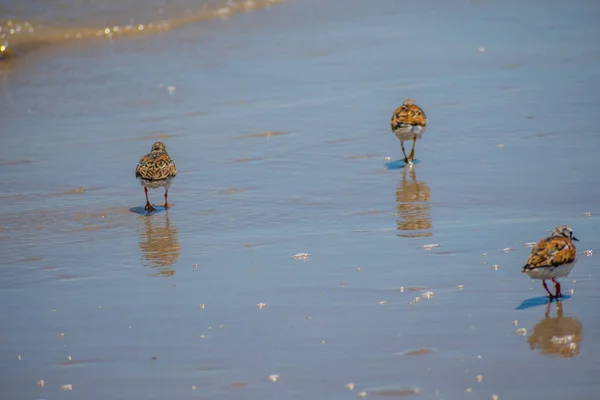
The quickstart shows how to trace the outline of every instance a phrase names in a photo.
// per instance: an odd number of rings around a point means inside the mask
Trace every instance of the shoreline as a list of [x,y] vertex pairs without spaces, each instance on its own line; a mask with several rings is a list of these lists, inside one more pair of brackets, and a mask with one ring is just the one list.
[[59,27],[48,24],[33,23],[26,20],[0,20],[0,73],[5,73],[12,69],[21,58],[38,50],[49,46],[66,45],[87,41],[94,45],[103,40],[116,40],[127,37],[139,37],[167,32],[204,21],[229,18],[241,13],[256,11],[278,5],[290,0],[248,0],[235,2],[229,1],[219,5],[209,7],[205,6],[195,11],[186,10],[179,15],[165,19],[161,19],[124,25],[113,25],[102,27]]

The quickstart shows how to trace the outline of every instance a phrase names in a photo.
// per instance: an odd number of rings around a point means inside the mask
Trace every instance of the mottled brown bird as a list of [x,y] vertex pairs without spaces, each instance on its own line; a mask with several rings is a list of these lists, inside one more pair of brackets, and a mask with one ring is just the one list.
[[[550,237],[543,239],[535,245],[524,266],[522,272],[527,274],[531,279],[538,279],[543,281],[543,286],[551,299],[558,298],[562,296],[560,283],[554,279],[568,276],[575,265],[576,259],[576,248],[572,241],[579,241],[574,237],[572,228],[562,225],[555,228]],[[551,279],[555,285],[555,294],[553,295],[549,290],[544,280]]]
[[[425,131],[427,120],[425,113],[412,99],[409,98],[404,101],[402,105],[395,110],[390,123],[391,129],[401,142],[402,151],[404,156],[404,160],[406,164],[412,163],[414,160],[415,148],[416,140],[421,138]],[[413,140],[412,149],[409,156],[407,157],[403,143],[406,140]]]
[[165,187],[165,208],[169,208],[168,199],[168,190],[177,173],[177,169],[173,160],[167,152],[165,144],[161,142],[157,142],[152,145],[151,152],[143,156],[140,160],[136,168],[135,173],[136,177],[144,188],[146,199],[146,206],[143,208],[149,212],[156,210],[149,201],[148,196],[148,188],[155,189],[161,187]]

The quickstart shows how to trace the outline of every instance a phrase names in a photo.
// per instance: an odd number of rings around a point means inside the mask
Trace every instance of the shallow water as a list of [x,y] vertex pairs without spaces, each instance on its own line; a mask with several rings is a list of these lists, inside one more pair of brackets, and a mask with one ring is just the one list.
[[237,14],[270,7],[285,0],[172,0],[168,2],[161,0],[128,0],[124,1],[106,0],[91,2],[80,0],[49,0],[41,2],[32,0],[24,0],[0,5],[0,75],[13,67],[13,60],[38,50],[59,45],[75,45],[81,43],[109,41],[124,37],[152,35],[189,25],[215,19],[225,19]]
[[[356,2],[301,0],[260,11],[196,23],[161,34],[58,46],[20,57],[0,81],[0,172],[2,180],[0,219],[0,305],[0,393],[11,399],[78,397],[90,399],[237,398],[352,399],[365,390],[369,396],[407,396],[426,399],[498,398],[522,399],[597,398],[599,366],[596,257],[581,254],[597,247],[597,148],[600,141],[593,117],[598,114],[599,55],[597,49],[599,7],[594,4],[466,2],[450,5],[443,3]],[[557,224],[571,224],[578,239],[579,262],[562,288],[573,296],[562,302],[516,310],[523,301],[544,295],[541,283],[528,280],[519,270],[531,250],[524,244],[538,240]],[[128,210],[144,205],[143,189],[134,179],[135,164],[157,139],[165,142],[180,171],[168,195],[175,207],[145,218]],[[400,144],[388,128],[392,110],[410,95],[428,115],[428,130],[415,149],[420,163],[411,170],[386,170],[384,157],[401,158]],[[312,254],[307,262],[291,257],[301,251]],[[161,203],[163,191],[151,191],[151,201]]]

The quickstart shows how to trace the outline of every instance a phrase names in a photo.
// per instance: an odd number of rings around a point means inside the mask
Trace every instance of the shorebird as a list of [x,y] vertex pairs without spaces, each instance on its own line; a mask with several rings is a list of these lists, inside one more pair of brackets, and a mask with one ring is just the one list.
[[165,195],[164,193],[165,202],[164,207],[168,209],[168,190],[177,173],[177,169],[173,160],[167,152],[165,144],[161,142],[157,142],[152,145],[151,152],[143,156],[140,160],[136,168],[135,173],[136,177],[144,188],[146,199],[146,204],[144,209],[151,213],[155,209],[148,200],[148,188],[155,189],[161,187],[165,187]]
[[[405,162],[407,164],[414,162],[414,151],[417,138],[421,138],[425,131],[427,120],[425,113],[412,99],[409,98],[404,101],[402,105],[395,110],[390,123],[391,129],[398,138],[400,140]],[[412,150],[407,158],[405,149],[403,144],[405,140],[413,140]]]
[[[543,286],[551,299],[558,298],[562,296],[560,283],[556,279],[561,277],[565,277],[569,275],[575,264],[576,260],[576,248],[572,241],[579,241],[573,234],[573,229],[565,225],[562,225],[555,228],[550,237],[541,240],[535,245],[524,266],[522,272],[527,274],[530,278],[542,280]],[[551,279],[555,285],[555,293],[554,295],[548,290],[545,280]]]

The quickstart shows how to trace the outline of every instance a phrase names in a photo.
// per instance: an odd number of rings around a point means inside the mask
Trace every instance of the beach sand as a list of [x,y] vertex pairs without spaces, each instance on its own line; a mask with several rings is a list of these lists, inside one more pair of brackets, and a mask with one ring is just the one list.
[[[0,392],[5,399],[347,399],[362,396],[437,399],[595,399],[600,388],[599,343],[597,256],[584,251],[598,249],[598,133],[594,118],[599,112],[598,4],[536,3],[473,1],[380,2],[298,0],[223,18],[206,19],[154,34],[64,43],[21,53],[7,66],[0,80],[0,247]],[[542,285],[519,272],[531,249],[525,244],[539,240],[560,223],[574,227],[580,261],[562,286],[571,298],[548,306],[534,300],[544,295]],[[133,176],[136,163],[157,139],[165,142],[180,171],[168,194],[173,208],[148,217],[129,211],[145,204],[143,189]],[[411,170],[386,170],[383,160],[401,158],[400,144],[389,129],[390,114],[408,96],[428,113],[428,129],[415,148],[419,163]],[[163,204],[162,189],[149,192],[152,203]],[[293,258],[298,252],[311,254],[306,260]],[[538,306],[516,309],[531,299]]]

